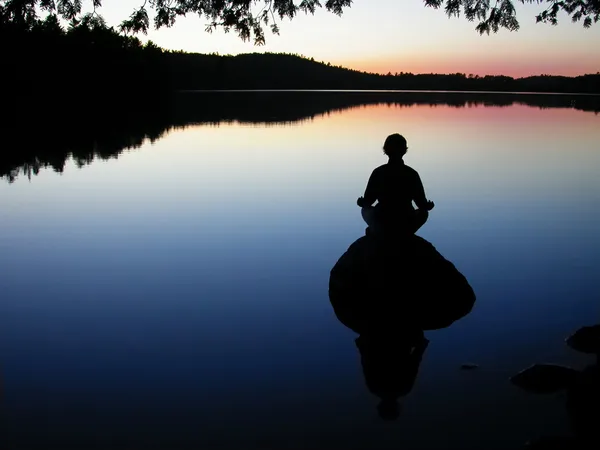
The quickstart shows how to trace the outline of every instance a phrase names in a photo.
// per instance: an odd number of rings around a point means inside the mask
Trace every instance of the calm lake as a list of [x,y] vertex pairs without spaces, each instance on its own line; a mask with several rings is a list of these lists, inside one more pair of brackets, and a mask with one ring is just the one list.
[[[600,322],[600,177],[600,116],[589,98],[560,96],[430,94],[274,93],[189,93],[182,96],[167,116],[148,125],[142,118],[131,129],[99,130],[86,137],[47,138],[51,151],[41,145],[27,159],[4,162],[0,188],[0,424],[5,448],[190,449],[512,449],[540,436],[569,434],[563,394],[531,395],[510,384],[508,377],[538,361],[585,367],[592,360],[568,348],[563,340],[579,327]],[[386,136],[397,131],[409,140],[405,163],[419,171],[428,197],[436,203],[428,221],[418,232],[463,273],[478,297],[472,312],[448,328],[425,333],[430,341],[412,390],[403,398],[399,419],[383,421],[377,413],[378,398],[367,389],[354,333],[338,321],[327,296],[330,270],[349,245],[366,232],[357,204],[372,170],[387,161],[381,150]],[[477,363],[477,370],[460,370],[463,363]]]

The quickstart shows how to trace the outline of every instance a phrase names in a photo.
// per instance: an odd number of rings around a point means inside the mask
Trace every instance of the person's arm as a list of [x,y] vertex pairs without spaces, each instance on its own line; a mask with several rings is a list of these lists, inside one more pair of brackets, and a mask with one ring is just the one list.
[[356,203],[361,207],[365,207],[372,206],[377,199],[377,195],[376,186],[377,186],[376,173],[374,170],[368,181],[365,191],[364,196],[359,198]]
[[420,209],[428,211],[434,208],[433,202],[427,200],[422,182],[420,177],[416,171],[415,173],[414,184],[413,189],[414,187],[414,200],[419,210]]

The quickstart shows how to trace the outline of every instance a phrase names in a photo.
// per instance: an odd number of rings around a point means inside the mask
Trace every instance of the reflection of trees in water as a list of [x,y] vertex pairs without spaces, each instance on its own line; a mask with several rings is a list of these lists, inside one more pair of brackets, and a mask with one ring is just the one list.
[[600,112],[600,96],[470,93],[422,92],[265,92],[208,92],[184,93],[146,103],[143,107],[133,107],[115,102],[109,107],[91,106],[89,111],[59,110],[28,123],[10,123],[3,138],[3,150],[0,156],[0,176],[12,181],[21,174],[31,177],[47,166],[61,173],[70,157],[80,168],[98,159],[104,160],[117,157],[125,150],[138,148],[147,140],[154,143],[172,129],[202,124],[218,126],[224,123],[241,123],[278,126],[289,125],[354,108],[375,105],[384,105],[396,107],[411,107],[421,105],[463,107],[526,105],[541,108],[569,108],[596,113]]
[[30,178],[44,168],[51,168],[57,173],[62,173],[69,158],[80,168],[98,159],[105,160],[116,158],[124,151],[141,147],[146,140],[153,142],[159,139],[170,130],[170,126],[154,130],[144,130],[133,128],[129,131],[125,129],[108,134],[101,131],[96,133],[92,132],[88,135],[79,133],[75,136],[65,136],[52,130],[47,130],[32,137],[19,137],[11,142],[11,147],[7,155],[2,155],[0,162],[0,175],[12,182],[20,175],[24,175]]

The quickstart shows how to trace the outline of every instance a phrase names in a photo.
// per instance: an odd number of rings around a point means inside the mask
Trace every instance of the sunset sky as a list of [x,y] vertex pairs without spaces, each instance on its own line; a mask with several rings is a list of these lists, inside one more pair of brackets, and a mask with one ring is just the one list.
[[[294,53],[360,70],[379,72],[447,73],[502,74],[517,77],[540,74],[571,75],[600,72],[600,24],[584,29],[581,23],[571,23],[570,18],[562,13],[558,26],[535,23],[535,14],[543,9],[543,5],[515,3],[521,28],[518,32],[502,30],[495,34],[480,36],[475,30],[476,23],[462,18],[448,18],[443,10],[428,8],[419,0],[356,0],[341,18],[321,8],[313,16],[302,13],[292,20],[279,20],[280,36],[267,32],[266,45],[258,47],[251,42],[242,42],[233,31],[227,34],[220,30],[211,34],[204,31],[207,20],[193,16],[179,19],[171,29],[151,30],[146,37],[165,48],[190,52],[232,54],[268,51]],[[144,2],[137,0],[105,0],[102,12],[109,25],[116,25]]]

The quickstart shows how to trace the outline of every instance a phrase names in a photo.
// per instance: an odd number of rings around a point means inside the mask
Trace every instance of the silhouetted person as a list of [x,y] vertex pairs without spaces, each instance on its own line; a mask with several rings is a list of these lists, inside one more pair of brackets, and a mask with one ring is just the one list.
[[[419,174],[413,169],[404,163],[403,158],[408,149],[406,139],[398,133],[387,136],[383,148],[384,152],[389,158],[388,163],[377,167],[371,174],[363,197],[358,198],[357,203],[362,209],[361,214],[371,231],[414,234],[427,220],[429,212],[434,206],[433,202],[427,200]],[[418,209],[413,208],[413,200],[416,205]],[[371,206],[376,202],[376,206]]]
[[361,362],[366,383],[369,390],[381,399],[377,407],[380,417],[386,420],[393,420],[399,417],[401,409],[398,398],[406,396],[413,388],[422,358],[429,342],[424,336],[422,330],[405,330],[396,330],[393,334],[368,334],[360,335],[355,341],[361,355]]

